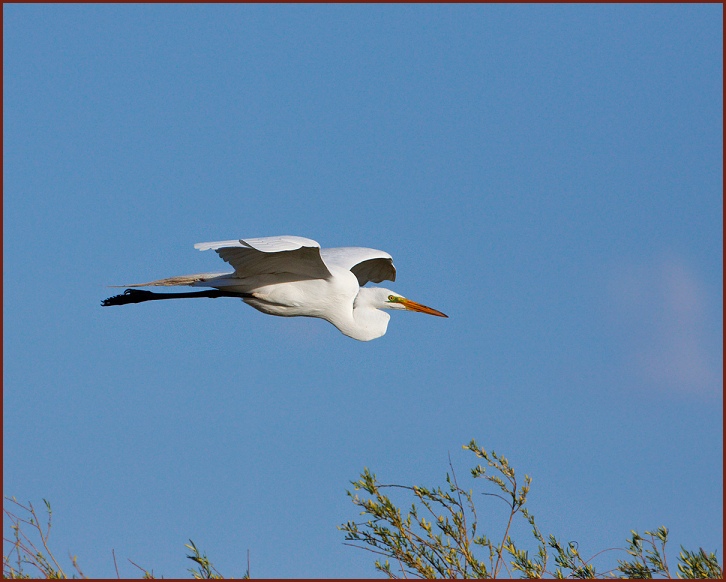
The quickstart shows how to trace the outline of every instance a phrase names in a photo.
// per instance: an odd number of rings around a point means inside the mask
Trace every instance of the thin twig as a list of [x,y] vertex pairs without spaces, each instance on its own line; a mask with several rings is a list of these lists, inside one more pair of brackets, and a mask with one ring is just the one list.
[[505,532],[501,543],[498,550],[498,556],[496,564],[493,573],[493,577],[497,577],[499,570],[500,564],[503,560],[503,547],[506,542],[508,538],[508,533],[512,523],[514,516],[516,513],[516,479],[514,479],[513,486],[513,498],[511,506],[512,507]]
[[[133,565],[143,572],[144,572],[145,575],[149,575],[149,572],[145,569],[134,562],[131,559],[127,558],[128,561]],[[153,570],[150,575],[153,579]]]
[[[50,549],[47,544],[48,537],[43,535],[42,529],[41,527],[34,508],[33,509],[32,503],[29,503],[32,515],[34,516],[36,523],[36,527],[39,533],[44,547],[49,557],[55,565],[59,573],[62,577],[67,578],[65,573],[53,555]],[[48,531],[48,536],[50,532],[50,520],[49,518]]]
[[112,553],[115,570],[116,571],[117,579],[120,579],[120,575],[119,572],[116,558],[114,549],[112,549]]

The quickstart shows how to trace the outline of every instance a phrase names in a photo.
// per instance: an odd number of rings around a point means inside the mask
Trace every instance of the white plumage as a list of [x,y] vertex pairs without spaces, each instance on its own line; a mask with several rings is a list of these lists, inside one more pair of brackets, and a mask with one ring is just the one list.
[[199,250],[214,250],[235,269],[230,273],[204,273],[172,277],[128,286],[132,288],[150,286],[186,286],[211,288],[215,290],[192,293],[155,293],[128,288],[125,293],[105,300],[103,306],[128,304],[152,300],[192,297],[240,297],[246,303],[267,314],[281,316],[305,316],[325,319],[337,327],[343,334],[361,341],[368,341],[385,335],[390,316],[382,309],[403,309],[447,317],[443,313],[407,299],[388,289],[364,286],[369,282],[394,281],[397,274],[390,255],[380,250],[358,247],[346,247],[322,249],[316,241],[298,236],[278,236],[199,243],[194,246]]

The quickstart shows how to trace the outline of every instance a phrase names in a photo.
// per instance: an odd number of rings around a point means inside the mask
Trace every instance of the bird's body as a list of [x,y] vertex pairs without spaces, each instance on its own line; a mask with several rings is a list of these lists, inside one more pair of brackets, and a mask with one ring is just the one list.
[[380,250],[358,247],[348,247],[321,249],[317,242],[302,237],[280,236],[199,243],[194,246],[200,250],[214,250],[236,270],[231,273],[210,273],[171,277],[127,287],[164,286],[186,286],[212,288],[218,291],[161,294],[129,289],[124,294],[107,299],[102,305],[118,305],[152,300],[188,297],[240,297],[246,303],[266,314],[289,317],[298,316],[317,317],[329,321],[345,335],[361,341],[368,341],[385,335],[390,316],[381,309],[406,309],[446,317],[443,313],[411,301],[387,289],[376,287],[363,287],[368,282],[394,281],[396,273],[390,254]]

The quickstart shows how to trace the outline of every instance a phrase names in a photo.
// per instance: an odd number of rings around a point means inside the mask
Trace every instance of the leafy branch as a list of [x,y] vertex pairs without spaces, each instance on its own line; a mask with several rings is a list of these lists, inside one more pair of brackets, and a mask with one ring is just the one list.
[[[44,499],[47,516],[47,522],[43,525],[32,502],[24,506],[14,498],[5,496],[4,513],[12,534],[3,537],[3,578],[32,578],[67,579],[68,575],[51,550],[49,542],[53,513],[50,503]],[[204,553],[199,551],[193,541],[189,539],[190,543],[184,545],[192,552],[186,556],[197,565],[197,569],[188,569],[194,579],[221,579],[222,575],[216,569]],[[74,573],[72,577],[86,578],[75,556],[69,556]],[[155,579],[154,573],[129,560],[132,565],[140,570],[144,579]],[[113,562],[117,578],[120,578],[115,553],[112,549]],[[247,571],[243,578],[249,578],[249,551],[247,561]]]
[[[459,486],[453,466],[449,458],[450,473],[446,473],[446,486],[432,488],[381,483],[366,467],[359,479],[351,482],[354,491],[347,492],[354,505],[361,509],[362,521],[349,521],[339,527],[345,534],[345,544],[377,554],[375,568],[391,578],[496,578],[505,573],[510,578],[514,572],[526,578],[552,577],[557,578],[672,578],[666,559],[667,529],[663,526],[652,532],[645,531],[645,538],[633,531],[627,548],[608,548],[585,560],[576,542],[562,543],[552,535],[545,538],[526,505],[532,481],[526,474],[521,485],[506,457],[480,447],[473,440],[463,447],[485,462],[470,469],[474,480],[483,479],[488,490],[483,495],[500,499],[508,506],[508,514],[502,535],[494,539],[478,533],[478,518],[472,490],[466,490]],[[721,578],[723,574],[715,553],[690,552],[682,548],[678,561],[678,576],[684,578]],[[516,544],[509,534],[517,515],[530,525],[537,549],[533,556]],[[626,552],[631,558],[619,560],[617,567],[598,573],[592,561],[601,554],[615,551]],[[396,491],[409,495],[414,499],[407,511],[402,511],[389,496]],[[548,570],[550,555],[554,562],[554,571]]]

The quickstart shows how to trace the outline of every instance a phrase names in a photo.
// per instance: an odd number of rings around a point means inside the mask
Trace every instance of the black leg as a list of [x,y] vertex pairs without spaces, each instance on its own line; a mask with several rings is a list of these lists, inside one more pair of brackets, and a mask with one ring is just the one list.
[[135,303],[139,303],[152,300],[178,299],[181,298],[210,298],[227,297],[242,298],[253,297],[248,293],[241,293],[224,291],[216,289],[196,292],[176,293],[157,293],[145,290],[131,289],[126,289],[123,294],[110,297],[102,301],[101,306],[107,306],[122,305]]

